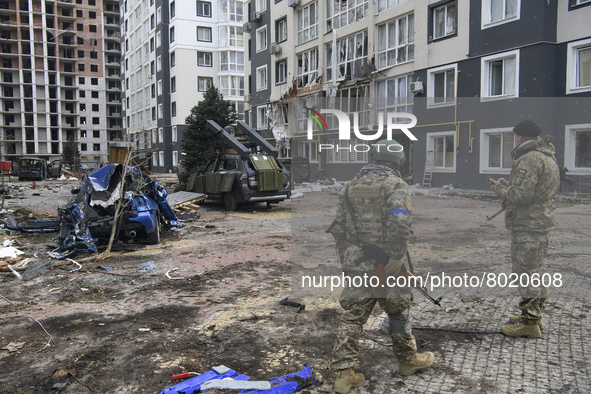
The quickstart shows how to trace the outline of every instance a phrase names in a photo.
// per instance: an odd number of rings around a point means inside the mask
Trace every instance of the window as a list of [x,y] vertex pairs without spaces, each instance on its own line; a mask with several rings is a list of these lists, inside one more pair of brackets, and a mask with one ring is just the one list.
[[588,39],[580,41],[568,43],[567,56],[567,93],[576,93],[580,92],[591,91],[591,39]]
[[154,98],[156,97],[156,93],[155,84],[152,84],[151,87],[151,97]]
[[81,112],[85,112],[86,110],[86,104],[81,103],[79,107]]
[[90,66],[91,72],[98,72],[98,65],[94,64],[91,64]]
[[158,156],[156,152],[153,152],[152,159],[152,164],[154,167],[158,166],[158,160],[157,158]]
[[520,6],[521,0],[482,0],[482,21],[481,25],[482,29],[505,23],[520,19]]
[[98,57],[98,52],[96,51],[91,51],[90,54],[90,58],[93,59],[97,59]]
[[284,59],[276,62],[275,73],[276,84],[282,84],[287,82],[287,59]]
[[81,143],[81,151],[87,151],[87,144],[85,143]]
[[163,106],[162,104],[158,104],[157,113],[158,111],[158,119],[162,119],[163,117]]
[[262,12],[266,11],[267,7],[267,0],[255,0],[255,11],[263,13]]
[[[354,79],[358,77],[355,64],[365,65],[367,63],[368,47],[368,39],[366,30],[361,32],[342,38],[337,41],[337,61],[338,67],[337,78],[343,78]],[[330,51],[332,58],[332,48],[328,51]],[[327,44],[331,46],[333,44]]]
[[158,132],[158,141],[159,143],[163,143],[164,141],[163,133],[163,129],[164,128],[160,127],[157,132]]
[[156,46],[158,49],[161,45],[161,31],[158,31],[156,34]]
[[157,25],[161,23],[162,17],[162,11],[160,5],[157,9],[156,16],[156,23]]
[[362,19],[368,15],[368,0],[346,1],[348,0],[327,0],[327,32],[333,29],[339,29]]
[[314,49],[297,54],[297,87],[300,88],[306,86],[311,85],[316,83],[318,78],[318,52],[317,48],[312,48]]
[[100,130],[93,130],[93,138],[100,138]]
[[513,163],[511,152],[515,145],[515,138],[511,128],[502,128],[496,129],[481,130],[480,156],[480,173],[500,173],[509,174]]
[[160,167],[164,167],[165,163],[164,162],[164,153],[163,151],[159,151],[158,155],[159,159],[159,165]]
[[267,27],[265,26],[256,30],[256,52],[260,52],[266,49],[267,47]]
[[267,88],[267,65],[263,65],[265,66],[258,67],[256,70],[256,91],[266,90]]
[[259,130],[266,129],[267,127],[267,119],[268,121],[267,114],[267,109],[266,105],[262,105],[264,106],[258,106],[257,109],[257,129]]
[[235,51],[220,51],[220,71],[235,71],[244,72],[244,53]]
[[81,63],[79,63],[78,66],[78,71],[83,72],[85,69],[85,64]]
[[327,140],[327,144],[333,145],[334,149],[330,149],[326,151],[327,155],[327,163],[367,163],[368,159],[368,155],[367,151],[357,152],[354,150],[354,146],[366,142],[356,139],[352,139],[350,140]]
[[158,96],[162,95],[163,88],[162,81],[163,80],[158,80],[157,83],[157,94]]
[[91,93],[91,97],[94,98],[99,98],[99,92],[97,91],[92,91]]
[[482,58],[481,67],[481,94],[482,98],[495,98],[518,97],[519,54],[519,50],[498,54]]
[[93,112],[97,112],[100,111],[100,105],[98,104],[92,104],[92,110]]
[[392,8],[396,6],[407,2],[411,0],[378,0],[378,10],[379,12]]
[[242,27],[230,26],[223,26],[219,28],[219,42],[220,46],[237,46],[242,48],[244,43],[243,38],[243,32]]
[[91,85],[98,85],[99,83],[99,82],[98,78],[91,78]]
[[414,101],[413,95],[409,89],[409,85],[412,81],[411,75],[406,75],[383,81],[379,81],[377,84],[377,102],[378,112],[388,113],[391,112],[401,112],[412,113]]
[[85,54],[84,55],[84,50],[78,50],[78,58],[84,58]]
[[285,17],[280,19],[275,22],[275,39],[276,43],[279,43],[287,40],[287,18]]
[[198,77],[198,91],[203,92],[207,91],[208,88],[212,86],[213,82],[213,79],[210,77]]
[[432,69],[428,71],[427,100],[428,107],[442,106],[447,105],[453,105],[455,102],[455,90],[457,70],[457,65],[453,65],[451,66],[445,66]]
[[197,41],[210,42],[212,42],[212,32],[211,28],[207,27],[197,26]]
[[175,17],[175,3],[176,2],[172,1],[170,3],[170,16],[171,18]]
[[454,35],[456,32],[457,14],[456,9],[456,2],[452,2],[432,9],[432,38],[433,40],[448,36]]
[[162,69],[162,61],[161,56],[157,56],[156,65],[156,71],[161,71]]
[[566,125],[565,146],[565,167],[569,169],[571,173],[587,174],[591,174],[591,124],[582,124],[578,125]]
[[378,69],[379,69],[414,60],[414,14],[409,14],[399,18],[393,19],[377,27],[378,43]]
[[455,131],[449,132],[427,133],[427,159],[431,158],[433,163],[432,172],[455,172],[455,154],[456,150],[455,143]]
[[173,142],[177,142],[178,138],[177,131],[177,126],[172,126],[171,131],[171,141]]
[[86,97],[85,93],[86,92],[82,90],[80,91],[79,92],[79,97],[84,98]]
[[171,115],[172,117],[176,117],[177,116],[176,113],[177,113],[176,108],[176,102],[172,102],[171,105]]
[[298,157],[304,157],[308,159],[310,163],[318,163],[318,146],[317,141],[298,141]]
[[97,26],[95,25],[89,25],[89,31],[92,32],[97,32]]
[[154,38],[150,38],[150,52],[153,52],[154,50]]
[[225,97],[232,96],[244,96],[244,77],[234,76],[219,76],[220,86],[220,91]]
[[240,0],[222,0],[219,2],[220,12],[220,21],[230,21],[243,22],[243,2]]
[[83,31],[83,24],[79,23],[77,25],[77,31]]
[[93,146],[93,151],[96,152],[100,152],[101,148],[100,150],[100,143],[94,143]]
[[201,1],[197,1],[197,16],[204,17],[211,17],[211,3],[209,2]]
[[212,53],[206,52],[198,52],[197,54],[198,66],[212,67]]
[[318,35],[318,22],[317,3],[315,2],[307,5],[298,11],[297,19],[298,21],[298,44],[304,43],[317,37]]
[[171,92],[175,92],[176,90],[176,77],[172,77],[170,82],[170,86]]
[[179,162],[178,159],[178,151],[173,151],[172,154],[172,163],[174,167],[178,167]]
[[99,125],[100,123],[100,118],[98,117],[93,117],[92,120],[92,124],[95,125]]
[[175,31],[174,27],[170,27],[169,32],[169,42],[172,43],[175,41]]

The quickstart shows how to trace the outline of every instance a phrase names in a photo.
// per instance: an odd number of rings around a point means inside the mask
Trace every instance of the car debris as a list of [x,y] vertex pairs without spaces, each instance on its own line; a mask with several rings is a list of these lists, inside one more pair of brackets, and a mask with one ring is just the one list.
[[135,167],[127,167],[124,172],[124,166],[120,164],[109,164],[85,175],[78,188],[73,189],[74,198],[65,206],[58,207],[58,218],[60,222],[60,239],[61,247],[52,252],[51,256],[55,258],[72,257],[78,253],[96,252],[96,243],[106,243],[111,234],[115,213],[115,204],[123,197],[123,206],[116,228],[115,240],[133,242],[137,239],[149,244],[160,244],[160,231],[179,226],[176,215],[166,200],[167,191],[146,174]]
[[288,298],[286,298],[282,300],[281,299],[280,304],[283,305],[297,307],[298,309],[297,313],[299,313],[306,308],[304,304],[302,304],[294,302],[288,300]]

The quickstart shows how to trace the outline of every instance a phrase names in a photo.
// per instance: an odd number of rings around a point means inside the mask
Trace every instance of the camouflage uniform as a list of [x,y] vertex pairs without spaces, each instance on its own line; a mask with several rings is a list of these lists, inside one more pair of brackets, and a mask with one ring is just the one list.
[[[495,186],[494,190],[507,204],[505,215],[506,228],[511,231],[511,246],[512,272],[519,275],[528,274],[531,283],[531,275],[535,273],[539,274],[541,279],[543,261],[548,249],[548,234],[554,227],[555,204],[553,200],[558,191],[560,179],[559,169],[554,156],[555,149],[551,143],[552,137],[546,136],[532,140],[528,140],[515,147],[512,154],[515,159],[507,186],[499,184]],[[519,288],[522,299],[519,305],[522,311],[522,318],[525,324],[532,324],[540,321],[547,296],[547,289],[542,286],[536,287],[531,286]]]
[[[356,232],[363,241],[377,245],[393,259],[402,259],[406,256],[408,238],[410,234],[412,205],[410,198],[410,188],[400,177],[396,171],[380,165],[370,165],[363,168],[356,178],[352,180],[348,187],[349,198],[354,212],[355,223],[353,223],[346,202],[344,190],[340,193],[336,220],[350,231]],[[345,312],[341,317],[332,357],[331,368],[336,371],[355,367],[363,327],[377,302],[388,314],[394,351],[400,362],[409,362],[416,352],[416,345],[414,337],[411,333],[411,306],[412,296],[410,288],[390,288],[378,296],[371,287],[345,287],[341,295],[340,303]],[[367,274],[369,276],[375,275],[374,261],[370,259],[358,264],[353,261],[361,254],[358,247],[337,237],[337,250],[345,274],[350,276]]]

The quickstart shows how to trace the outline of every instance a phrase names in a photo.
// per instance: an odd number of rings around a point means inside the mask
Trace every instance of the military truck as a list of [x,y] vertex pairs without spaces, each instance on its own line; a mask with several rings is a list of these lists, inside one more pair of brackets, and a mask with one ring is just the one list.
[[222,129],[215,121],[208,120],[206,125],[215,137],[216,156],[203,168],[191,175],[186,190],[207,194],[208,198],[221,200],[227,210],[237,210],[240,205],[257,202],[266,202],[268,207],[289,198],[291,194],[291,184],[290,173],[277,157],[279,151],[242,121],[238,121],[237,126],[242,135],[243,141],[240,141],[227,130]]

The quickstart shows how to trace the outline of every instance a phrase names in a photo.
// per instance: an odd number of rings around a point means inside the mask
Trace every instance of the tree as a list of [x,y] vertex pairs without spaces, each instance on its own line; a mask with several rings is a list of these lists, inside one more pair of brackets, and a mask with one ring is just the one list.
[[195,169],[204,167],[214,152],[214,139],[211,132],[206,126],[206,120],[212,120],[219,124],[222,128],[235,122],[237,118],[237,114],[234,107],[231,102],[223,99],[223,96],[216,87],[212,85],[204,94],[203,100],[198,105],[193,107],[190,115],[186,118],[185,123],[188,126],[184,132],[181,144],[184,154],[181,163],[184,168],[190,172]]
[[80,151],[78,150],[78,146],[76,140],[71,139],[64,143],[63,147],[63,151],[61,157],[62,162],[71,166],[72,169],[75,170],[75,166],[80,163]]

